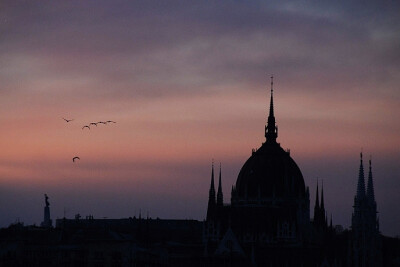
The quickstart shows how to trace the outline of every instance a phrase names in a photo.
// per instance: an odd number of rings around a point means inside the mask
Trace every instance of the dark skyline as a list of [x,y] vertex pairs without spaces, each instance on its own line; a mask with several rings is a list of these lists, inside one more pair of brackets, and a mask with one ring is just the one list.
[[[189,1],[90,1],[83,3],[79,1],[3,1],[0,8],[0,122],[3,126],[0,135],[0,227],[7,226],[18,218],[28,224],[40,224],[43,213],[43,193],[50,197],[52,219],[75,215],[116,218],[138,215],[140,209],[153,217],[201,219],[205,218],[211,161],[222,162],[222,177],[225,202],[229,201],[230,190],[244,161],[263,141],[263,129],[267,119],[270,75],[275,75],[275,114],[279,131],[278,141],[284,149],[288,148],[303,173],[306,185],[310,187],[310,200],[314,201],[317,178],[324,181],[326,209],[332,213],[334,223],[349,227],[358,174],[359,154],[362,148],[366,159],[372,155],[376,197],[382,232],[391,236],[400,234],[400,211],[396,208],[400,198],[400,150],[400,105],[399,2],[366,1],[361,5],[345,2],[320,2],[211,1],[200,3]],[[89,131],[81,131],[82,126],[98,120],[116,120],[116,125],[102,125]],[[73,164],[71,159],[78,155],[82,160]],[[66,124],[62,117],[75,120]]]

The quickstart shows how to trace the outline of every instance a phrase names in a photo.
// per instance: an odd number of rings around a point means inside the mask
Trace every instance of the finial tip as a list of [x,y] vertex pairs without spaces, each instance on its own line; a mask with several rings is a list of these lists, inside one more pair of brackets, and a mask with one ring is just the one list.
[[270,79],[271,77],[271,92],[273,92],[273,75],[271,75]]

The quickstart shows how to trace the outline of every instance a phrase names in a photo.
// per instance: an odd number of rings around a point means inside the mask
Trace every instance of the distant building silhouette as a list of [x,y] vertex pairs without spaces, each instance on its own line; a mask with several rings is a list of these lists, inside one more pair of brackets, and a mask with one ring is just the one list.
[[360,155],[360,164],[358,181],[356,194],[354,198],[354,202],[351,227],[352,233],[351,240],[352,244],[351,249],[352,256],[351,258],[352,266],[363,267],[375,266],[377,267],[382,266],[382,257],[381,253],[382,248],[381,237],[379,231],[379,221],[377,217],[377,207],[374,194],[371,160],[369,162],[369,170],[367,190],[365,188],[364,171],[362,153]]

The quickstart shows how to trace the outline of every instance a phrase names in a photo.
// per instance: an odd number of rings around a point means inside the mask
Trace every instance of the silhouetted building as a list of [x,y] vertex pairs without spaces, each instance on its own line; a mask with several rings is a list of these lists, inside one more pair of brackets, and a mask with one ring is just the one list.
[[319,203],[318,184],[316,202],[314,209],[314,221],[310,222],[310,209],[309,188],[305,186],[303,176],[295,161],[291,158],[289,150],[284,150],[277,141],[278,133],[278,128],[275,121],[273,95],[273,82],[271,79],[271,94],[268,121],[265,130],[265,136],[266,140],[259,149],[253,150],[252,154],[240,170],[236,183],[231,190],[231,204],[223,204],[221,182],[221,169],[219,180],[217,200],[215,200],[214,177],[214,166],[212,166],[207,215],[204,232],[204,238],[206,245],[206,254],[211,258],[228,258],[235,257],[236,264],[241,259],[250,261],[254,264],[265,264],[269,266],[294,265],[305,265],[319,263],[323,260],[315,255],[320,254],[321,246],[326,240],[332,229],[328,229],[326,213],[324,203],[323,188],[321,194],[321,201]]
[[364,171],[362,153],[360,155],[360,164],[358,181],[356,194],[354,198],[354,210],[352,216],[352,223],[351,228],[352,232],[351,241],[352,244],[351,249],[351,260],[352,266],[368,267],[371,266],[382,266],[382,243],[379,231],[379,220],[377,217],[377,207],[374,194],[371,160],[369,162],[369,172],[367,190],[365,188]]

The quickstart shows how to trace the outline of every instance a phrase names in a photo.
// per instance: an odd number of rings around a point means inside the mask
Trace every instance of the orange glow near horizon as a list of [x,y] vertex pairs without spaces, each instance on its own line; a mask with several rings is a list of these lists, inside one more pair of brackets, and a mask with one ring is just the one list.
[[[1,158],[7,162],[26,162],[30,161],[68,163],[76,155],[82,156],[82,161],[93,162],[175,162],[206,161],[215,156],[223,160],[229,160],[260,146],[264,139],[262,130],[266,120],[268,107],[268,95],[261,91],[252,96],[240,91],[230,95],[222,94],[194,98],[186,97],[167,98],[149,102],[138,109],[128,109],[119,116],[115,115],[103,119],[117,120],[116,124],[92,126],[91,130],[80,128],[90,122],[100,120],[102,118],[74,117],[74,121],[67,123],[60,118],[64,116],[54,105],[51,114],[39,112],[29,113],[26,117],[18,113],[10,114],[1,122],[9,126],[0,133],[0,143],[4,154]],[[396,133],[398,129],[394,128],[390,133],[381,131],[390,126],[390,121],[381,120],[371,125],[364,118],[374,119],[379,114],[370,112],[368,108],[376,103],[367,102],[357,106],[357,110],[346,110],[346,106],[351,107],[351,102],[345,103],[345,107],[337,108],[335,98],[330,102],[321,103],[311,99],[299,102],[300,96],[294,94],[281,96],[278,91],[275,95],[275,112],[279,129],[278,141],[286,148],[290,148],[298,155],[313,157],[322,152],[334,155],[346,155],[352,150],[367,146],[374,151],[393,150],[393,142],[400,143],[400,138]],[[388,117],[386,110],[382,110],[382,117]],[[74,113],[84,113],[84,109],[76,111]],[[360,130],[366,133],[359,137]]]

